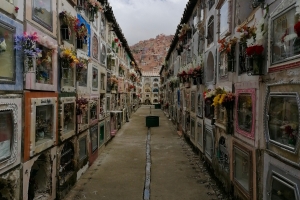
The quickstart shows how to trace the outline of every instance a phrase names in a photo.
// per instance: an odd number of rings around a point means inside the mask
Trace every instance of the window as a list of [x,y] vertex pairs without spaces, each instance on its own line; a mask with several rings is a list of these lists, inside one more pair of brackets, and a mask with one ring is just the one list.
[[227,32],[229,28],[228,17],[228,12],[229,8],[228,1],[226,0],[223,4],[221,8],[220,9],[220,19],[219,17],[220,23],[220,35],[224,33],[226,30]]
[[78,81],[78,85],[81,87],[87,87],[87,74],[88,70],[84,68],[80,68],[82,69],[77,69],[76,72],[77,73],[76,76],[77,76],[76,79]]
[[105,131],[104,127],[105,129],[104,124],[102,124],[101,126],[100,124],[99,135],[99,146],[101,146],[104,142],[104,135]]
[[13,111],[0,111],[0,119],[1,117],[0,124],[0,161],[4,160],[10,157],[13,143],[13,135],[14,130],[13,115]]
[[203,133],[202,124],[201,123],[197,123],[197,132],[198,138],[197,142],[202,148],[203,144]]
[[208,6],[209,10],[212,8],[215,3],[215,0],[208,0],[207,4],[208,2]]
[[250,158],[249,152],[245,151],[240,148],[236,146],[234,146],[234,153],[233,157],[234,161],[233,171],[234,175],[234,180],[242,190],[245,190],[248,194],[250,190],[250,177],[251,179],[250,171],[251,169],[250,160],[249,156]]
[[14,39],[15,29],[6,24],[1,21],[0,22],[0,56],[1,64],[0,77],[0,81],[14,81],[15,79],[15,56],[14,43]]
[[290,150],[294,151],[298,140],[299,128],[299,112],[300,110],[298,105],[297,100],[299,101],[299,96],[294,93],[279,94],[275,93],[270,93],[269,99],[269,103],[267,116],[268,122],[268,130],[270,141],[278,145]]
[[90,103],[90,120],[94,120],[97,119],[97,103],[98,105],[97,100],[91,100]]
[[249,133],[252,131],[252,122],[253,118],[252,113],[252,98],[250,93],[242,93],[238,95],[237,108],[238,127],[240,129]]
[[32,14],[33,20],[37,22],[49,30],[52,31],[52,26],[53,28],[52,21],[52,16],[53,18],[52,11],[52,1],[46,0],[33,0],[32,10],[33,8]]
[[110,97],[106,97],[106,110],[109,111],[110,111]]
[[100,84],[101,90],[105,90],[105,74],[101,73],[101,80],[100,78],[101,83]]
[[63,109],[65,110],[63,110],[64,112],[63,117],[64,133],[66,133],[70,131],[73,131],[75,126],[75,118],[74,120],[75,114],[75,103],[73,102],[71,103],[65,103]]
[[53,136],[53,126],[52,122],[54,121],[53,116],[53,109],[54,111],[53,105],[38,105],[40,106],[36,106],[36,122],[35,127],[36,125],[35,138],[35,146],[37,146],[49,140],[52,140]]
[[86,137],[86,136],[82,138],[79,140],[79,159],[80,161],[87,157],[87,147],[86,142],[87,144]]
[[66,142],[61,152],[60,164],[59,169],[60,185],[62,185],[67,181],[69,176],[71,175],[74,170],[74,148],[72,143],[70,142]]
[[213,135],[212,130],[210,130],[206,128],[205,131],[205,152],[207,156],[211,159],[213,155],[213,148],[214,150],[213,141]]
[[219,77],[220,79],[225,78],[228,76],[228,57],[226,52],[224,51],[219,54],[220,55],[219,72]]
[[213,103],[211,99],[206,99],[205,102],[205,117],[212,120],[214,116],[214,106],[212,106],[212,102]]
[[98,88],[98,69],[94,66],[93,65],[92,72],[92,86],[93,90],[97,90]]
[[194,139],[195,137],[195,119],[193,118],[191,118],[191,138]]
[[195,92],[191,92],[191,112],[195,112],[195,99],[196,97]]
[[98,40],[96,36],[94,36],[92,40],[92,54],[93,58],[94,58],[98,60]]
[[155,87],[158,87],[158,84],[156,83],[155,82],[153,86]]
[[75,69],[68,66],[66,67],[61,66],[63,67],[61,67],[62,73],[62,82],[63,86],[72,87],[74,87],[74,71]]
[[201,92],[199,92],[197,96],[197,116],[201,118],[203,117],[203,101]]
[[158,82],[158,79],[156,78],[152,81],[157,82]]
[[206,82],[210,82],[214,81],[214,58],[212,52],[209,52],[207,59],[206,70]]
[[215,17],[211,16],[208,21],[207,30],[207,46],[209,46],[214,40],[214,18]]
[[272,63],[274,63],[285,60],[291,58],[300,54],[300,39],[294,31],[294,26],[298,21],[297,17],[295,17],[296,9],[297,8],[293,8],[272,20],[272,44],[271,48],[272,56]]
[[37,47],[42,50],[41,54],[43,55],[41,57],[37,57],[36,62],[36,82],[38,83],[49,84],[53,84],[53,80],[52,73],[53,75],[52,60],[52,49],[49,49],[44,46],[37,44]]
[[91,127],[90,132],[91,141],[92,149],[93,153],[98,147],[98,124],[94,125],[96,126]]
[[246,71],[246,46],[241,43],[239,43],[239,74],[245,73]]
[[101,51],[100,58],[101,64],[105,65],[106,63],[106,55],[107,57],[106,51],[106,47],[102,42],[101,45]]
[[219,164],[221,168],[222,169],[226,172],[229,173],[229,156],[228,151],[226,145],[226,140],[222,135],[219,140],[218,159]]
[[283,179],[282,179],[280,175],[274,174],[273,173],[271,180],[271,199],[283,199],[296,200],[297,198],[296,193],[296,189],[294,185]]
[[107,83],[106,88],[107,92],[110,92],[111,90],[112,85],[110,80],[111,76],[111,74],[109,73],[107,73]]

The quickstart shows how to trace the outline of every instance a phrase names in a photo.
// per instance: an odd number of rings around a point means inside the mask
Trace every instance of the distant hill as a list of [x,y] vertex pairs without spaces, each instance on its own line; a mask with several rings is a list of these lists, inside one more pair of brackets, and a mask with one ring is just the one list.
[[133,55],[139,67],[141,67],[142,71],[159,71],[161,66],[162,66],[169,47],[173,38],[173,35],[169,35],[167,36],[163,34],[161,34],[156,36],[156,38],[151,38],[148,40],[140,41],[136,44],[130,47]]

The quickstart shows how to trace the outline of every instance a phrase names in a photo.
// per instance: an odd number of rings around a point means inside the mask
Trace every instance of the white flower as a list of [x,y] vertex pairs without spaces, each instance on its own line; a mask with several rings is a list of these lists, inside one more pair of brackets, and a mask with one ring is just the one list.
[[292,34],[286,35],[284,38],[284,42],[288,42],[288,41],[292,40],[297,37],[297,34],[293,33]]

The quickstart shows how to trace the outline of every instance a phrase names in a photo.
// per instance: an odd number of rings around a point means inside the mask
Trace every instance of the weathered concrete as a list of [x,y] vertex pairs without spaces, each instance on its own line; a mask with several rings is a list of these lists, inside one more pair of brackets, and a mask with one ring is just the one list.
[[[102,152],[94,163],[76,184],[69,194],[65,199],[67,200],[80,199],[107,199],[112,200],[119,199],[142,200],[144,194],[146,163],[146,152],[147,128],[145,125],[145,118],[149,113],[149,107],[141,107],[132,116],[129,123],[126,123],[113,139]],[[152,108],[152,115],[160,116],[160,126],[150,128],[151,136],[150,141],[151,153],[151,168],[150,199],[167,200],[180,200],[185,199],[189,200],[198,199],[206,200],[216,198],[216,195],[211,196],[206,193],[213,193],[213,191],[196,179],[199,174],[191,164],[189,159],[185,153],[183,147],[183,139],[179,137],[171,122],[164,116],[163,111]]]

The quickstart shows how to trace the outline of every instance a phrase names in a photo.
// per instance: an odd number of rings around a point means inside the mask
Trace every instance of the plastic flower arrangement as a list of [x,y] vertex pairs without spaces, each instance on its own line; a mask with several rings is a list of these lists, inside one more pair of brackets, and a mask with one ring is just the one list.
[[76,115],[82,115],[83,113],[83,112],[87,111],[87,107],[88,101],[86,98],[80,98],[76,100]]
[[189,30],[191,30],[190,26],[188,25],[190,24],[186,24],[184,23],[180,25],[181,27],[180,31],[179,29],[179,35],[178,33],[179,40],[183,40],[184,38],[184,37]]
[[218,41],[219,45],[220,43],[219,52],[225,51],[228,54],[232,53],[234,47],[237,42],[238,38],[234,37],[234,38],[227,40],[225,39],[227,38],[224,38]]
[[88,31],[84,24],[77,24],[75,29],[77,38],[84,39],[87,37],[88,37]]
[[76,63],[76,69],[79,70],[83,69],[87,69],[88,65],[89,62],[90,64],[90,59],[86,59],[81,57],[81,58],[78,59],[78,63]]
[[66,48],[61,48],[61,51],[60,56],[63,67],[75,67],[79,62],[78,58],[76,56],[76,52],[70,49]]
[[88,0],[87,3],[87,8],[88,8],[90,12],[92,12],[96,13],[96,18],[97,16],[97,12],[99,11],[100,13],[103,9],[102,5],[101,4],[101,3],[96,0]]
[[246,46],[247,44],[247,40],[253,37],[254,41],[256,37],[256,32],[257,28],[254,25],[250,27],[246,25],[237,29],[237,32],[241,33],[240,36],[240,42]]
[[25,56],[32,57],[36,57],[40,56],[41,51],[42,50],[36,47],[36,43],[38,40],[38,36],[36,32],[29,34],[26,32],[24,32],[23,35],[17,36],[15,38],[15,44],[14,48],[19,51],[22,51]]
[[261,56],[263,52],[264,48],[262,45],[254,45],[246,48],[246,52],[247,56]]
[[298,21],[294,26],[294,30],[298,37],[300,37],[300,21]]
[[199,65],[199,66],[193,69],[192,77],[196,78],[197,77],[202,77],[202,66]]
[[61,11],[63,12],[59,13],[59,18],[61,19],[62,23],[68,26],[69,28],[70,29],[76,31],[77,29],[78,23],[79,25],[79,20],[78,18],[71,15],[72,14],[66,11]]
[[114,85],[118,84],[118,79],[115,77],[111,77],[110,80],[111,84]]

